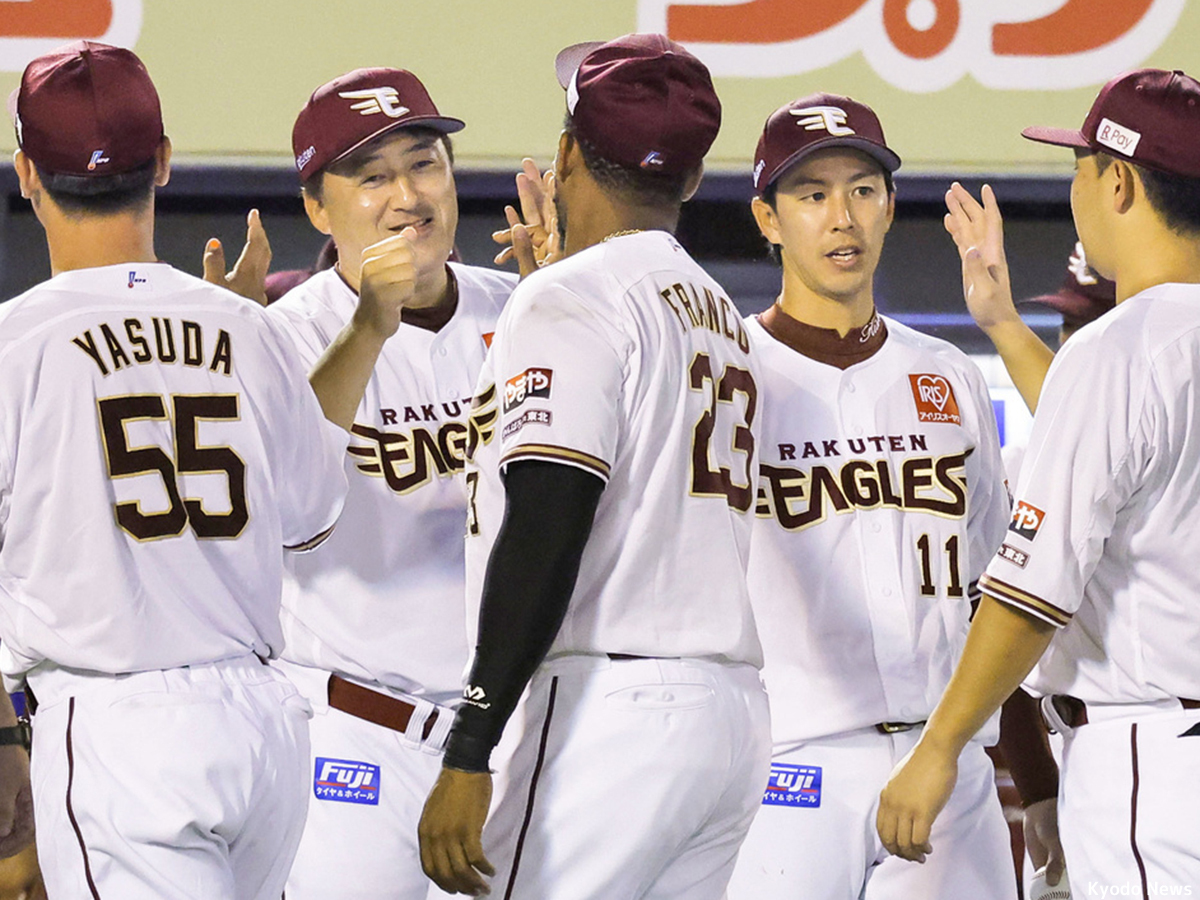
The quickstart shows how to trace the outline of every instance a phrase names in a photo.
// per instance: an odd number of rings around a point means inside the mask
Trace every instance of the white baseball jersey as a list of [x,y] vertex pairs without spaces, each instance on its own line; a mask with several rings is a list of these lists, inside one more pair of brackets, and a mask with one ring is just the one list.
[[[289,559],[284,595],[285,659],[446,702],[459,696],[467,650],[463,595],[463,532],[465,496],[460,474],[464,468],[470,399],[499,313],[518,279],[509,273],[450,263],[459,293],[455,315],[438,332],[403,324],[384,346],[356,415],[345,465],[351,488],[337,531],[316,551]],[[268,309],[270,315],[290,333],[306,366],[310,368],[351,318],[359,300],[335,270],[317,273]]]
[[983,592],[1061,628],[1029,682],[1039,693],[1069,693],[1089,703],[1129,703],[1200,697],[1200,606],[1197,602],[1195,565],[1200,556],[1200,529],[1195,526],[1200,499],[1200,431],[1195,420],[1200,400],[1200,285],[1164,284],[1143,291],[1074,335],[1055,358],[1043,389],[1015,496],[1017,501],[1004,543],[981,580]]
[[518,460],[545,460],[579,467],[606,481],[569,608],[549,655],[611,653],[671,657],[703,657],[762,664],[744,577],[752,518],[758,402],[754,357],[743,324],[723,291],[666,232],[652,231],[619,237],[587,249],[524,280],[498,323],[494,344],[482,371],[472,418],[471,504],[467,544],[468,617],[473,643],[486,563],[504,512],[503,466]]
[[65,272],[0,307],[0,633],[4,638],[0,668],[14,680],[45,659],[74,669],[113,674],[190,665],[249,655],[272,656],[279,652],[280,547],[305,543],[333,526],[347,489],[340,467],[346,433],[326,421],[293,353],[259,306],[162,264],[129,264]]
[[[802,354],[751,317],[745,326],[760,357],[763,433],[757,515],[748,576],[766,659],[764,675],[771,701],[774,741],[779,746],[886,722],[916,722],[927,719],[945,687],[966,639],[973,583],[1001,541],[1009,511],[994,415],[983,377],[965,355],[944,341],[920,334],[893,320],[876,318],[862,331],[862,339],[879,341],[881,321],[887,336],[873,355],[844,369]],[[796,322],[776,313],[777,333]]]

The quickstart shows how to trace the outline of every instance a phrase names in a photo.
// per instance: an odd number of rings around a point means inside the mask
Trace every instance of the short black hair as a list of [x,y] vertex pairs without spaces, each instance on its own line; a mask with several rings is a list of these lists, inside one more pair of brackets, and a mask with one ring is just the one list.
[[[776,178],[762,191],[760,198],[774,210],[777,210],[778,178]],[[893,176],[892,172],[879,163],[880,172],[884,180],[886,190],[889,195],[893,195],[895,191]],[[780,264],[781,259],[777,245],[767,241],[767,250],[769,258],[775,263]]]
[[323,178],[326,173],[342,176],[351,176],[360,169],[364,162],[383,141],[401,133],[420,138],[440,139],[446,151],[452,169],[454,164],[454,150],[450,135],[437,129],[421,126],[404,126],[381,134],[328,165],[303,186],[303,191],[318,202],[323,201]]
[[81,176],[49,172],[34,162],[40,182],[54,203],[66,212],[73,214],[97,214],[106,215],[143,210],[148,207],[153,196],[156,170],[156,159],[152,159],[136,168],[120,174],[97,176]]
[[[1153,169],[1127,161],[1137,172],[1145,189],[1147,199],[1172,231],[1183,236],[1200,237],[1200,178],[1185,176]],[[1103,173],[1111,164],[1116,157],[1101,151],[1078,151],[1083,156],[1092,155],[1096,157],[1098,173]]]
[[616,194],[626,201],[639,205],[652,205],[677,208],[682,205],[688,184],[694,173],[694,169],[679,173],[653,172],[617,163],[605,158],[599,149],[578,132],[570,112],[565,115],[564,128],[580,148],[584,163],[590,174],[604,190]]

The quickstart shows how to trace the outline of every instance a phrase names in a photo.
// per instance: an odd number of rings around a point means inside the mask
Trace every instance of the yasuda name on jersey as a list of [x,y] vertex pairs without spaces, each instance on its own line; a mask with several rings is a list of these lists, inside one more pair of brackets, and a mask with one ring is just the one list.
[[314,766],[314,796],[320,800],[372,805],[378,805],[380,793],[380,767],[371,763],[331,758],[317,757]]
[[763,805],[816,808],[821,805],[822,767],[800,766],[772,762],[769,781],[763,796]]

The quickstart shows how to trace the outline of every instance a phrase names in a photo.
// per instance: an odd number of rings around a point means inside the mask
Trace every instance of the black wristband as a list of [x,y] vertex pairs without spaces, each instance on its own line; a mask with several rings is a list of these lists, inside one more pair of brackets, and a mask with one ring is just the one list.
[[493,746],[491,741],[452,728],[449,736],[443,758],[443,766],[461,771],[479,773],[490,771],[489,766],[490,754]]
[[31,741],[30,736],[29,727],[27,723],[12,726],[0,728],[0,746],[17,745],[29,749]]

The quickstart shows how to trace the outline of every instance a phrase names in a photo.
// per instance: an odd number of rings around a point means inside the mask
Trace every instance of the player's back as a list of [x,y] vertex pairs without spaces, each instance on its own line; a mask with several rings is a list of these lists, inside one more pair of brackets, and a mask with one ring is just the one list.
[[45,659],[63,667],[102,672],[125,672],[201,663],[250,654],[273,655],[281,645],[278,617],[282,546],[301,544],[333,526],[346,488],[340,460],[345,434],[324,420],[301,367],[292,361],[260,307],[162,264],[129,264],[66,272],[0,308],[0,611],[6,675],[20,674]]
[[[617,237],[572,256],[521,283],[502,317],[481,380],[481,398],[494,382],[499,415],[492,444],[480,453],[499,455],[500,465],[534,458],[581,467],[606,481],[569,609],[550,654],[618,652],[646,656],[716,657],[757,664],[762,663],[745,584],[754,483],[757,392],[751,348],[738,315],[722,289],[663,231]],[[468,540],[468,597],[478,602],[484,566],[471,556],[488,552],[503,508],[503,491],[492,464],[475,457],[481,478],[476,522],[485,540]],[[476,430],[489,409],[480,405],[474,418]]]

